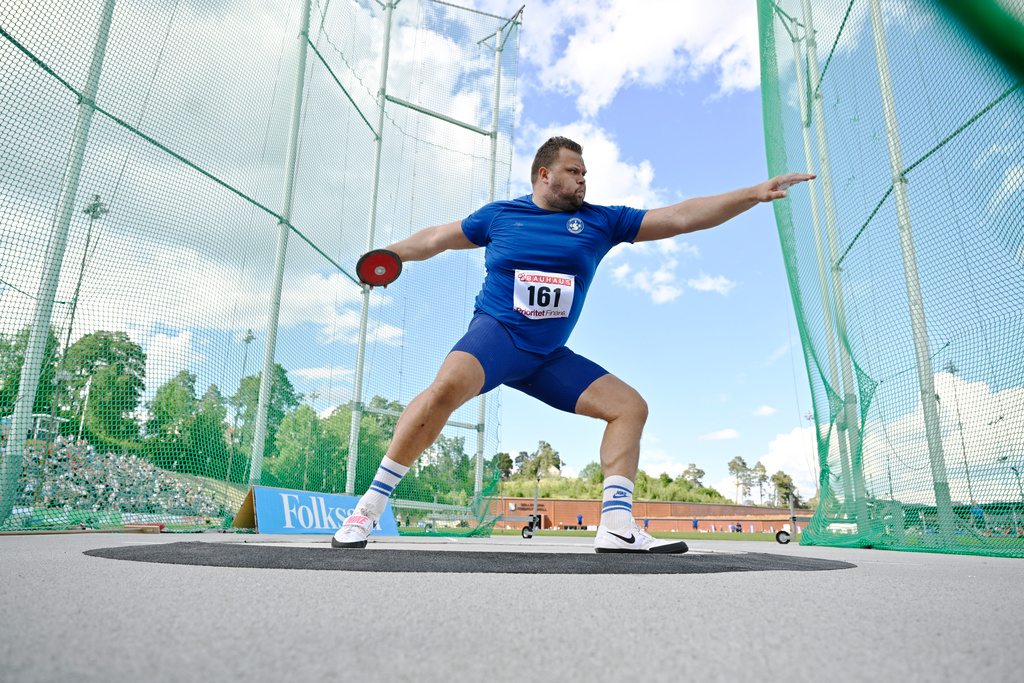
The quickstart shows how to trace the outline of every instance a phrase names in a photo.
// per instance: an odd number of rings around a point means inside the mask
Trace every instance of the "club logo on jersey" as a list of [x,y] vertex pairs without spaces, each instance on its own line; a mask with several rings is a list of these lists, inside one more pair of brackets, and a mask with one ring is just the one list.
[[574,217],[569,219],[566,226],[568,231],[574,234],[578,234],[582,232],[584,228],[584,224],[582,220],[578,217]]

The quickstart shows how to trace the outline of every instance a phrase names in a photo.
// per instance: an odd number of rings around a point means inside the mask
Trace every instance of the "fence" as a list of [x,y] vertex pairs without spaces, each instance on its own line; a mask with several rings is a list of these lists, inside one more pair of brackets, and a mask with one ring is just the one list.
[[[820,476],[820,503],[803,543],[1024,556],[1024,356],[1019,352],[1024,338],[1024,95],[1019,77],[939,4],[922,0],[759,0],[763,101],[770,173],[808,170],[820,177],[774,206],[814,401]],[[980,0],[968,9],[993,9],[982,32],[1021,31],[1024,3]]]
[[[483,273],[481,252],[463,251],[408,266],[402,280],[387,289],[364,290],[350,274],[360,252],[396,241],[425,226],[460,219],[490,199],[508,196],[519,22],[435,1],[278,0],[210,5],[179,0],[107,0],[81,3],[9,3],[0,9],[0,360],[0,413],[5,421],[0,490],[2,528],[113,525],[150,519],[184,530],[227,524],[250,483],[360,495],[372,479],[403,405],[428,383],[444,355],[465,329]],[[491,462],[499,428],[497,395],[466,404],[394,494],[402,516],[450,513],[473,528],[487,529],[482,503],[497,477]]]

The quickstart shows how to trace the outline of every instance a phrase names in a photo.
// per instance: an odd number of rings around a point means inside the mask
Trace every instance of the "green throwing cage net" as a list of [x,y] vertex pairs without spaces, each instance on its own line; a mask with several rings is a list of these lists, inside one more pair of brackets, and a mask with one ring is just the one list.
[[820,501],[803,543],[1024,556],[1024,309],[1024,90],[1014,64],[993,56],[985,44],[995,33],[1020,31],[1024,4],[1016,0],[994,6],[980,32],[969,30],[942,4],[920,0],[759,0],[763,109],[770,174],[807,170],[820,176],[774,206],[814,402],[820,475]]

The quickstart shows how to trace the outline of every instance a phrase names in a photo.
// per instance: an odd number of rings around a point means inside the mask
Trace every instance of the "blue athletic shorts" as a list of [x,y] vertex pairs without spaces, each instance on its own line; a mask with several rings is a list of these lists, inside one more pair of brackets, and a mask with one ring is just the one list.
[[576,405],[581,394],[598,378],[609,373],[604,368],[563,346],[556,349],[549,354],[540,354],[517,349],[505,327],[492,317],[479,311],[474,316],[466,333],[451,351],[462,351],[473,355],[481,364],[485,372],[485,382],[480,394],[484,393],[502,384],[523,392],[553,407],[574,414]]

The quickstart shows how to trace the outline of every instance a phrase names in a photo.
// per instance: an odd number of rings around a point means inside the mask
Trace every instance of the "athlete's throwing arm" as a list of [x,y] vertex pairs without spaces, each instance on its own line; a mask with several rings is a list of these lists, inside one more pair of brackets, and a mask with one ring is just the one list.
[[579,144],[558,136],[547,141],[538,151],[531,170],[533,193],[513,200],[490,203],[461,221],[426,228],[386,249],[400,261],[421,261],[448,250],[484,247],[487,272],[468,330],[444,360],[433,383],[407,405],[398,422],[389,449],[369,489],[331,543],[338,548],[363,548],[392,491],[414,462],[436,439],[454,411],[470,399],[503,383],[563,411],[594,417],[606,422],[600,453],[605,485],[601,519],[594,546],[597,552],[683,553],[686,543],[657,540],[636,524],[632,514],[632,493],[639,460],[639,443],[649,408],[637,391],[593,361],[572,352],[565,344],[578,318],[598,264],[615,244],[663,239],[718,226],[758,204],[785,197],[789,186],[815,178],[808,174],[787,174],[750,187],[647,211],[618,206],[607,207],[586,203],[586,169]]

